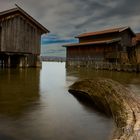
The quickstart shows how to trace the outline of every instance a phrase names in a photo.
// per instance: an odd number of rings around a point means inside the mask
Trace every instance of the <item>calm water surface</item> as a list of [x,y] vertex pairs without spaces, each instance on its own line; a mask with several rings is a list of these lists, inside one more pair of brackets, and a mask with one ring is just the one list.
[[68,93],[68,87],[74,82],[79,79],[90,77],[90,78],[101,77],[106,77],[114,79],[120,82],[132,90],[138,95],[140,92],[140,74],[123,73],[113,72],[100,71],[96,71],[84,69],[65,69],[65,63],[43,62],[42,69],[0,69],[0,140],[94,140],[106,140],[110,139],[114,125],[112,119],[109,118],[98,112],[89,105],[82,102],[76,99],[75,97]]

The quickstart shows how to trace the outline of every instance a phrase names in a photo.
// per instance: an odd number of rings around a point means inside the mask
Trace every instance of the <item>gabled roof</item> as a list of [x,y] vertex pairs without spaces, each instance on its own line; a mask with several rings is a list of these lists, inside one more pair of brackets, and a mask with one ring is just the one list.
[[129,30],[131,32],[132,36],[135,36],[135,34],[131,29],[130,27],[121,27],[119,28],[114,28],[100,31],[92,32],[84,33],[77,36],[75,37],[78,38],[79,38],[91,36],[99,35],[113,33],[122,32],[126,30]]
[[37,21],[31,16],[21,8],[20,7],[16,5],[18,7],[11,9],[7,10],[2,12],[0,12],[0,18],[1,18],[8,15],[18,12],[22,14],[23,15],[32,22],[38,27],[45,33],[49,33],[50,31],[47,29]]
[[62,46],[64,47],[70,47],[81,46],[94,45],[107,44],[109,44],[121,41],[121,38],[115,38],[117,39],[113,39],[98,41],[91,42],[77,43],[65,45]]

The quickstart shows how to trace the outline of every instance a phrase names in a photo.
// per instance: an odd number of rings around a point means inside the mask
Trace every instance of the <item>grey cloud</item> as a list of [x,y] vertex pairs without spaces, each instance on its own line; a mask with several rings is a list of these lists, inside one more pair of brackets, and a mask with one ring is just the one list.
[[134,29],[138,31],[139,31],[140,27],[139,28],[140,17],[138,16],[140,13],[139,8],[140,10],[140,1],[138,0],[84,0],[32,0],[26,0],[22,1],[18,0],[0,0],[0,9],[7,9],[16,2],[18,4],[42,24],[47,28],[54,34],[56,34],[62,37],[72,37],[76,35],[85,31],[93,31],[98,29],[102,29],[105,27],[109,27],[107,28],[114,26],[126,25],[126,27],[129,23],[131,27]]
[[136,16],[134,15],[140,14],[139,10],[140,6],[140,1],[137,0],[136,2],[133,0],[134,1],[130,0],[132,1],[128,0],[123,0],[122,2],[117,5],[115,5],[117,6],[111,9],[107,11],[109,12],[106,12],[106,13],[102,15],[102,16],[106,17],[105,16],[109,17],[107,16],[111,17],[115,15],[119,16],[121,18],[125,17],[128,18],[130,17],[131,19],[131,16]]

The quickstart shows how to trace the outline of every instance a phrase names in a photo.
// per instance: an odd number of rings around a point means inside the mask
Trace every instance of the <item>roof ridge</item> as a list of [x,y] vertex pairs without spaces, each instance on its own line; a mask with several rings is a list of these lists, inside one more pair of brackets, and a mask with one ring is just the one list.
[[115,42],[117,42],[121,41],[121,38],[117,38],[113,39],[108,39],[97,41],[85,42],[79,43],[75,43],[63,45],[63,47],[67,47],[76,46],[86,45],[97,44],[106,43],[107,44]]
[[37,23],[36,24],[46,30],[48,31],[46,32],[51,32],[47,29],[36,20],[30,15],[20,7],[16,4],[15,5],[20,12],[21,12],[28,17],[33,21]]
[[16,7],[11,9],[10,9],[0,12],[0,16],[2,16],[8,14],[12,12],[14,12],[18,11],[25,16],[27,17],[25,18],[27,18],[37,26],[41,29],[43,29],[41,30],[47,33],[50,32],[49,30],[42,25],[35,19],[25,11],[23,9],[16,5]]
[[16,7],[15,8],[7,9],[9,10],[0,11],[0,15],[8,13],[12,11],[15,11],[19,9]]
[[122,26],[124,27],[119,27],[107,29],[97,31],[91,32],[83,33],[77,36],[76,37],[76,38],[88,36],[94,35],[107,33],[116,32],[120,32],[125,30],[131,27],[127,26]]
[[121,28],[120,27],[120,32],[130,28],[129,26],[125,26]]

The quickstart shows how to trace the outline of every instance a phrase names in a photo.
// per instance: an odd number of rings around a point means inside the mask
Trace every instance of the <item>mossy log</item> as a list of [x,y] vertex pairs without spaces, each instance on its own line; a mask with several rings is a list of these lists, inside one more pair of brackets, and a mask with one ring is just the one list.
[[95,106],[99,109],[111,114],[116,124],[116,129],[113,136],[112,140],[140,140],[140,98],[138,97],[133,93],[129,91],[129,90],[119,83],[115,81],[108,79],[98,79],[94,80],[90,79],[86,79],[86,80],[79,81],[75,83],[69,88],[69,92],[75,95],[76,96],[80,95],[90,98],[93,102]]

